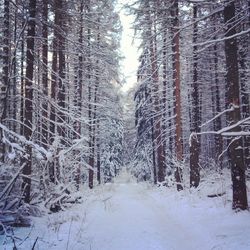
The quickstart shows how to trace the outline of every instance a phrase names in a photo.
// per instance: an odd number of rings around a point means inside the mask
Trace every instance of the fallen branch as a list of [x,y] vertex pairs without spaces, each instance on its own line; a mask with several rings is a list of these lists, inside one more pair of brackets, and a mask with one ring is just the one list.
[[37,237],[33,245],[31,250],[34,250],[35,248],[35,246],[38,240],[38,237]]
[[0,215],[0,222],[2,225],[16,227],[30,227],[31,223],[30,219],[19,214],[13,214],[5,215],[7,214],[4,214]]
[[208,195],[206,196],[210,198],[220,197],[226,194],[226,192],[223,192],[221,193]]
[[26,164],[23,164],[16,174],[13,177],[9,183],[4,189],[0,195],[0,201],[4,196],[5,194],[8,195],[12,189],[13,186],[16,180],[23,169],[25,165]]

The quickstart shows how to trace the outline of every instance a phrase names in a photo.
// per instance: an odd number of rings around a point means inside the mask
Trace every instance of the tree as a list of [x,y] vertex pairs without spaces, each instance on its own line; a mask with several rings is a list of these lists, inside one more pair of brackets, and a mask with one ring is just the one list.
[[197,49],[198,49],[196,45],[197,41],[198,26],[196,21],[197,17],[197,5],[193,5],[193,19],[194,23],[193,32],[193,45],[194,43],[193,52],[193,74],[192,97],[191,128],[191,133],[195,134],[191,135],[190,144],[190,186],[192,187],[196,187],[199,185],[200,179],[200,168],[199,164],[200,144],[199,139],[195,133],[200,133],[200,116],[199,103],[198,80],[198,66]]
[[57,37],[56,37],[58,44],[58,68],[57,97],[57,102],[59,107],[59,111],[57,115],[57,121],[59,125],[57,127],[57,131],[58,135],[60,138],[61,144],[64,145],[65,143],[65,139],[64,139],[66,135],[65,126],[64,124],[66,119],[63,111],[65,110],[66,92],[65,94],[66,88],[66,84],[65,80],[66,76],[66,64],[65,59],[66,43],[65,39],[66,29],[66,21],[67,17],[66,13],[64,9],[65,4],[64,0],[55,0],[55,10],[56,14],[55,21],[55,26],[57,30]]
[[179,30],[179,19],[178,12],[179,14],[178,0],[171,0],[172,7],[171,11],[172,25],[172,32],[173,36],[172,41],[173,63],[173,67],[174,95],[175,100],[174,101],[175,126],[175,148],[176,152],[177,164],[175,171],[175,176],[177,184],[177,190],[179,191],[183,189],[182,184],[182,170],[179,164],[183,159],[182,131],[181,110],[181,104],[180,81],[180,59]]
[[[120,26],[118,13],[116,13],[113,0],[103,1],[74,1],[54,0],[26,1],[6,1],[2,0],[0,9],[1,15],[0,27],[2,31],[0,35],[1,49],[1,64],[0,77],[4,79],[1,83],[0,117],[1,139],[1,146],[7,150],[2,154],[11,171],[5,171],[3,179],[8,180],[14,172],[18,173],[13,183],[22,179],[21,188],[10,189],[13,194],[24,197],[24,202],[29,202],[34,197],[48,201],[45,206],[54,211],[62,209],[66,193],[69,197],[84,181],[89,182],[89,159],[92,159],[91,165],[98,170],[97,178],[99,183],[104,179],[104,170],[113,172],[114,163],[120,166],[121,162],[121,147],[122,143],[120,126],[121,114],[114,109],[113,104],[119,94],[115,86],[119,82],[118,69],[119,54],[118,50]],[[116,127],[114,120],[119,123],[119,139],[114,143],[110,143],[117,134],[103,132],[105,127]],[[107,145],[115,145],[115,150],[111,148],[106,154],[112,154],[112,164],[104,164],[103,148]],[[13,208],[17,209],[23,202],[16,202]],[[58,198],[58,190],[62,192],[63,199]],[[40,182],[31,182],[34,176]],[[6,204],[12,199],[7,197]],[[93,186],[95,182],[95,175],[93,175]],[[15,26],[13,31],[8,27]],[[91,132],[87,129],[91,126]],[[67,185],[67,189],[61,188]]]
[[42,128],[42,143],[43,147],[47,148],[48,146],[48,120],[47,122],[48,116],[48,104],[46,98],[47,96],[48,98],[48,0],[43,0],[42,13],[42,35],[43,39],[42,52],[42,77],[43,93],[45,100],[43,101],[42,108],[42,115],[43,119]]
[[[151,19],[155,18],[149,13],[148,14],[149,25],[148,30],[148,36],[150,40],[149,44],[150,58],[151,73],[150,77],[152,82],[152,90],[151,94],[154,113],[153,118],[153,138],[156,149],[155,148],[157,167],[157,178],[158,182],[163,182],[165,179],[165,156],[163,143],[162,136],[162,116],[160,112],[160,108],[161,108],[160,104],[159,95],[159,79],[157,53],[157,44],[155,34],[153,36],[153,32],[156,33],[154,20]],[[148,13],[150,9],[148,5]]]
[[[238,53],[237,41],[235,37],[236,31],[234,24],[236,16],[235,15],[235,1],[227,1],[223,11],[226,28],[225,41],[225,49],[226,63],[227,73],[226,77],[227,83],[227,106],[232,107],[232,111],[228,113],[228,124],[231,125],[235,124],[241,120],[240,103],[239,88],[240,90],[239,82],[238,59]],[[233,209],[237,209],[244,210],[248,208],[245,177],[245,166],[243,156],[243,143],[241,135],[240,137],[232,138],[229,143],[229,155],[231,168],[231,172],[233,187],[233,203],[232,205]],[[239,126],[230,130],[233,132],[240,132],[241,130]]]
[[[24,115],[24,135],[27,140],[31,140],[32,134],[33,107],[33,87],[34,65],[34,50],[36,29],[36,23],[35,19],[36,13],[36,0],[30,0],[29,5],[29,9],[28,30],[27,37],[26,68],[25,83],[25,87],[24,94],[25,92],[24,109],[23,113]],[[26,147],[26,154],[23,159],[23,164],[25,164],[23,171],[23,175],[24,175],[22,184],[22,188],[24,196],[24,201],[29,204],[30,200],[31,186],[31,181],[30,176],[32,169],[32,148],[29,144]]]
[[[6,117],[7,107],[7,99],[9,88],[9,81],[10,53],[10,9],[9,2],[10,1],[6,0],[4,2],[4,29],[3,36],[4,34],[3,41],[3,57],[2,55],[3,63],[3,69],[2,82],[0,86],[1,87],[0,92],[0,123],[4,123],[3,122]],[[3,137],[4,137],[2,128],[1,130],[0,128],[0,161],[4,163],[5,149],[5,145]]]

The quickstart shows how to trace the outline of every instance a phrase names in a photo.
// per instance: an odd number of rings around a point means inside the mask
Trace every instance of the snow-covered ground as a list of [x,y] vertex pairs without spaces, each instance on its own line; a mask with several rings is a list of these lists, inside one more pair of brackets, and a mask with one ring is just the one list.
[[[49,215],[39,218],[34,218],[34,227],[15,230],[15,236],[23,240],[15,240],[17,249],[31,249],[35,242],[35,249],[45,250],[49,249],[54,250],[86,250],[162,250],[179,249],[183,250],[208,249],[218,250],[243,249],[250,249],[250,212],[233,213],[230,203],[221,197],[215,198],[207,198],[189,190],[177,193],[173,188],[159,188],[153,187],[146,183],[137,183],[127,172],[123,172],[113,183],[98,187],[85,193],[86,201],[81,204],[73,206],[70,210]],[[13,249],[13,241],[7,240],[1,235],[0,249]]]

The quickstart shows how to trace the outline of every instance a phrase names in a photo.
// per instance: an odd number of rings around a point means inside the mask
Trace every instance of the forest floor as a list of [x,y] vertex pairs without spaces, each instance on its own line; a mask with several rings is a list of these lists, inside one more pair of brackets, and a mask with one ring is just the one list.
[[[113,182],[96,188],[85,194],[86,200],[81,204],[75,205],[69,210],[40,217],[33,218],[34,226],[15,230],[15,236],[23,240],[15,240],[16,249],[30,250],[35,243],[35,249],[45,250],[49,249],[54,250],[146,250],[181,250],[210,249],[217,250],[250,249],[250,212],[233,213],[231,206],[226,197],[209,198],[190,191],[185,191],[177,193],[174,189],[165,187],[157,188],[145,183],[137,183],[128,173],[124,172]],[[0,249],[13,249],[13,241],[4,239],[1,235],[0,240]]]

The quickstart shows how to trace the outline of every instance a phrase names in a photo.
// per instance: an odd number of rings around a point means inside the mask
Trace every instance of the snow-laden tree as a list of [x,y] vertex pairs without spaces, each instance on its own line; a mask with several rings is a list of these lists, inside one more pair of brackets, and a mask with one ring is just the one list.
[[[1,167],[2,178],[9,189],[1,189],[1,209],[5,208],[9,201],[10,192],[20,198],[15,201],[12,208],[28,203],[44,200],[45,206],[55,211],[61,208],[75,190],[79,190],[86,182],[92,188],[95,183],[104,179],[104,171],[113,172],[114,167],[118,169],[121,165],[122,125],[121,112],[116,112],[117,107],[113,103],[119,104],[117,86],[119,82],[119,55],[118,51],[120,35],[120,24],[119,17],[115,10],[115,1],[77,0],[73,1],[57,0],[38,0],[36,1],[5,1],[6,8],[1,8],[1,16],[5,21],[1,28],[5,32],[7,40],[1,37],[1,43],[5,44],[1,59],[1,83],[5,84],[1,90],[1,150],[2,154]],[[113,157],[114,161],[105,165],[106,154]],[[7,29],[8,21],[15,25],[15,30]],[[12,84],[10,88],[5,88],[6,84]],[[12,172],[17,172],[16,176],[12,177]],[[4,169],[12,169],[8,173]],[[106,145],[110,145],[108,151]],[[4,63],[8,59],[8,64]]]
[[[134,28],[137,36],[141,39],[141,61],[138,71],[138,85],[135,100],[137,109],[135,115],[137,123],[137,146],[141,143],[140,134],[144,131],[153,135],[151,143],[152,149],[148,159],[142,151],[146,149],[139,145],[137,151],[144,162],[150,162],[153,170],[151,178],[161,182],[166,178],[166,173],[174,172],[178,191],[183,188],[182,168],[183,162],[190,166],[189,182],[191,187],[198,187],[201,179],[201,169],[208,166],[207,162],[213,162],[210,167],[219,171],[226,167],[231,169],[233,175],[238,176],[239,184],[233,176],[233,193],[242,188],[242,201],[233,194],[233,208],[246,209],[245,181],[244,170],[248,163],[249,143],[249,91],[246,82],[249,77],[249,65],[247,61],[249,54],[249,1],[215,1],[211,3],[207,1],[161,1],[157,0],[141,1],[137,0],[128,7],[135,16]],[[242,140],[239,151],[230,154],[232,145]],[[241,160],[242,169],[236,167],[234,163],[236,158]],[[145,86],[147,86],[148,95],[152,98],[150,104],[146,100]],[[235,5],[233,14],[228,15],[231,5]],[[230,118],[237,108],[238,115],[235,119]],[[141,173],[145,173],[145,164],[141,164]],[[140,168],[135,163],[137,176],[139,176]],[[235,168],[241,171],[241,175],[234,174]],[[238,101],[236,105],[231,104],[236,97]],[[154,123],[149,123],[151,116]],[[237,44],[234,48],[228,45]],[[233,92],[236,96],[232,101]],[[161,166],[161,159],[165,163]],[[235,90],[231,90],[234,84]],[[243,153],[239,152],[243,147]],[[232,79],[238,77],[237,81]],[[234,52],[234,59],[231,58]]]

